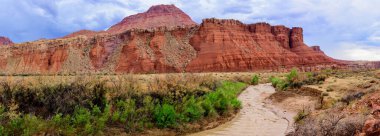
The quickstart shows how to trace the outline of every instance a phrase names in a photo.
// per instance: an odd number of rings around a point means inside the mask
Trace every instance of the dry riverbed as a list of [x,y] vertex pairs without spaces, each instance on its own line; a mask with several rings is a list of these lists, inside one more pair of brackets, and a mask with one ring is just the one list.
[[284,135],[291,130],[291,124],[293,124],[293,118],[295,114],[291,112],[283,110],[279,107],[270,104],[270,103],[266,98],[275,92],[275,89],[269,84],[259,84],[261,85],[247,87],[247,89],[240,94],[239,98],[242,102],[243,107],[238,115],[231,121],[216,128],[210,130],[199,132],[200,133],[190,134],[193,136],[212,136],[214,135],[221,136],[219,135],[234,136],[280,136]]

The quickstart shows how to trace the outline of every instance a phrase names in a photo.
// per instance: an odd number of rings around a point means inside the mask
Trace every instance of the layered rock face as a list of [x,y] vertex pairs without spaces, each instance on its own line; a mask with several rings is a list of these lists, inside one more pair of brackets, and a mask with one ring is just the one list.
[[124,18],[121,22],[113,26],[107,30],[108,32],[113,33],[117,33],[132,29],[147,29],[161,27],[169,27],[167,28],[181,26],[181,27],[188,26],[193,26],[197,24],[193,21],[192,21],[190,17],[181,10],[173,5],[158,5],[156,6],[152,6],[148,11],[134,15]]
[[274,70],[279,71],[293,67],[299,67],[306,70],[316,69],[319,67],[328,67],[332,66],[336,63],[321,51],[315,51],[303,43],[302,28],[296,28],[290,29],[283,26],[271,26],[266,23],[259,23],[247,25],[235,20],[204,19],[199,29],[190,42],[198,52],[196,57],[185,70],[190,71],[200,72],[207,71],[241,71],[264,70]]
[[18,73],[45,74],[68,73],[143,73],[192,72],[216,72],[239,71],[255,71],[260,70],[281,71],[288,70],[294,67],[307,71],[335,67],[339,67],[344,64],[327,56],[317,47],[308,47],[303,41],[302,28],[288,28],[284,26],[272,26],[267,23],[244,24],[236,20],[204,19],[200,25],[196,25],[187,15],[173,5],[159,5],[151,8],[146,12],[128,17],[108,30],[100,32],[85,30],[73,33],[60,39],[44,40],[0,47],[0,72],[9,74]]
[[3,45],[10,45],[14,43],[9,39],[9,38],[0,36],[0,46]]

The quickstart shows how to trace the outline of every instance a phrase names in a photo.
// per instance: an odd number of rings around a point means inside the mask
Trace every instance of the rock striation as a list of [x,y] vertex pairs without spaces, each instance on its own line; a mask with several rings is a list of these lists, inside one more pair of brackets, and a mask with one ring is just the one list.
[[264,70],[271,70],[280,71],[289,69],[293,67],[300,67],[301,69],[308,70],[318,69],[318,67],[333,67],[337,63],[332,59],[327,56],[321,51],[316,51],[303,43],[303,39],[302,28],[293,28],[291,29],[284,26],[272,26],[267,23],[244,24],[236,20],[222,20],[213,18],[211,19],[204,19],[198,31],[190,40],[191,45],[197,50],[197,57],[187,66],[186,70],[194,72],[215,71],[241,71]]
[[0,47],[0,73],[11,74],[15,73],[36,74],[79,73],[146,73],[191,72],[219,72],[268,70],[273,71],[285,71],[295,67],[305,71],[319,70],[326,68],[339,68],[345,65],[342,61],[338,61],[325,55],[318,46],[308,47],[303,40],[303,30],[299,27],[290,28],[280,25],[276,27],[264,22],[251,24],[245,24],[237,20],[227,19],[205,19],[198,25],[185,13],[173,5],[160,5],[152,7],[146,12],[127,17],[106,31],[97,32],[88,30],[78,31],[62,38],[49,40],[42,40]]
[[9,38],[0,36],[0,46],[3,45],[9,45],[14,44]]

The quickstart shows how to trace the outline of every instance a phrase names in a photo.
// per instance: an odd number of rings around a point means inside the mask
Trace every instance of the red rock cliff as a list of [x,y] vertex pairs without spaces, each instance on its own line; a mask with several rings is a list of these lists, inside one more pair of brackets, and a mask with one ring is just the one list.
[[206,71],[241,71],[264,70],[275,70],[288,69],[292,67],[299,67],[305,70],[317,69],[316,66],[320,67],[331,66],[336,63],[320,51],[315,51],[303,43],[302,28],[296,28],[290,29],[283,26],[272,26],[267,23],[259,23],[246,25],[236,20],[204,19],[199,29],[195,34],[190,41],[191,45],[197,50],[197,57],[187,66],[186,70],[189,71],[201,72]]
[[45,74],[68,73],[114,73],[146,73],[179,72],[215,72],[238,71],[254,71],[261,70],[282,71],[297,67],[306,71],[339,66],[342,62],[334,60],[327,56],[317,47],[308,47],[303,41],[302,28],[288,28],[284,26],[272,26],[266,23],[245,24],[237,20],[212,19],[204,19],[200,25],[196,25],[189,17],[173,5],[159,5],[151,8],[146,12],[128,17],[105,32],[97,32],[85,30],[73,33],[61,39],[42,40],[0,47],[0,73],[22,73]]

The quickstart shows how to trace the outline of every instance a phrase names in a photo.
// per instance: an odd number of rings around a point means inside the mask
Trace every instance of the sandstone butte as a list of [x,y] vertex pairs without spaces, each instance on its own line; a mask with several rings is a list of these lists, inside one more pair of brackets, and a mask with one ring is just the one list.
[[317,70],[325,68],[345,68],[348,64],[344,61],[339,61],[325,55],[318,46],[308,47],[303,40],[303,29],[299,27],[288,28],[281,25],[275,26],[265,23],[245,24],[237,20],[227,19],[204,19],[201,24],[197,24],[185,13],[173,5],[158,5],[152,7],[146,12],[127,17],[106,31],[99,32],[87,30],[75,32],[62,38],[21,43],[10,46],[0,46],[0,73],[7,74],[47,74],[70,73],[152,73],[175,72],[223,72],[246,71],[284,71],[295,67],[305,71]]

